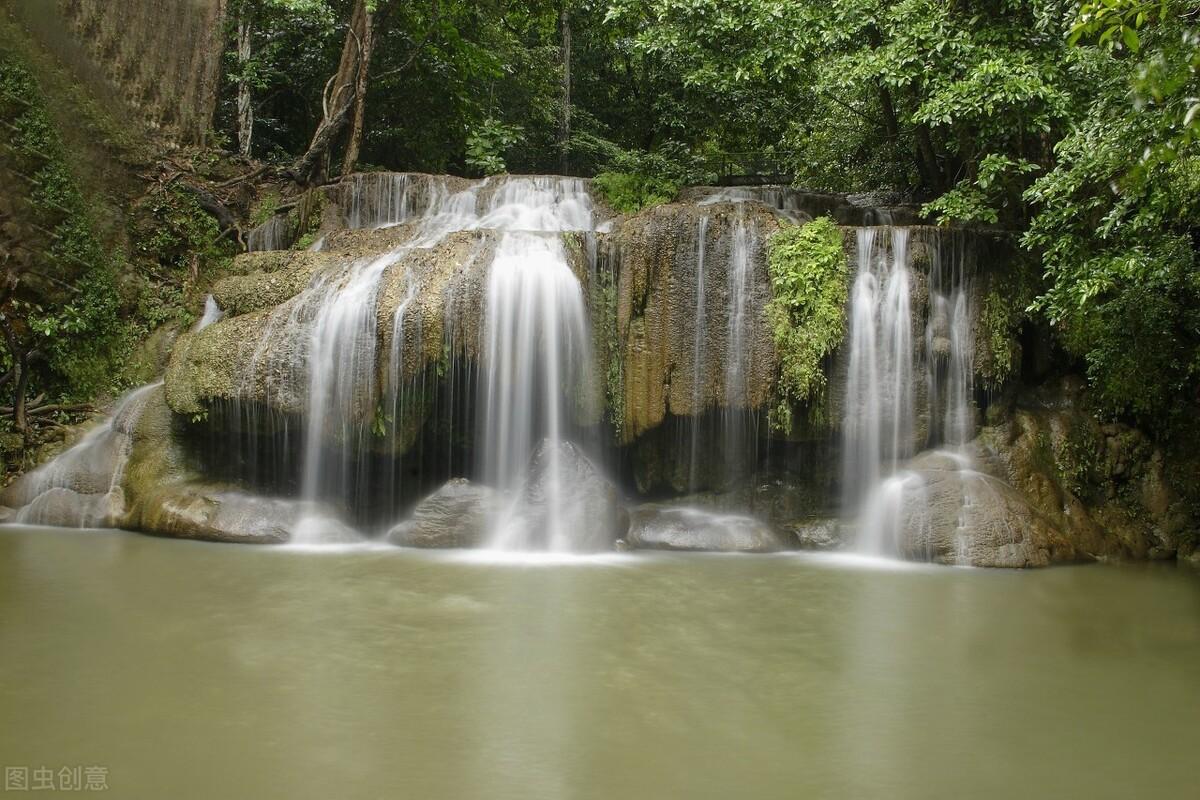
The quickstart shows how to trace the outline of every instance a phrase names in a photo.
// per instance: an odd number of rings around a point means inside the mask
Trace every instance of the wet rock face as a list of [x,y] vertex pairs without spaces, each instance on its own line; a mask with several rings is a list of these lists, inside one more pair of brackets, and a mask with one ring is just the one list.
[[142,498],[138,508],[138,530],[158,536],[223,543],[276,544],[290,542],[334,544],[361,541],[361,535],[335,518],[330,512],[317,504],[251,494],[229,487],[199,483],[187,483],[168,487]]
[[515,500],[500,525],[514,537],[504,544],[518,549],[541,550],[601,551],[612,549],[614,542],[624,534],[630,522],[621,502],[618,490],[578,447],[571,442],[543,440],[534,452],[524,481],[515,493]]
[[903,499],[896,518],[897,544],[901,555],[908,559],[971,566],[1019,568],[1082,560],[1087,558],[1054,524],[1033,508],[1021,493],[1003,481],[969,468],[959,459],[937,451],[921,454],[909,463],[909,472],[903,479]]
[[653,549],[728,552],[772,552],[784,549],[784,543],[767,524],[751,516],[711,512],[700,508],[665,504],[644,504],[630,511],[630,525],[626,540],[629,546],[636,549]]
[[[16,522],[71,527],[121,527],[129,522],[129,505],[128,474],[136,452],[146,439],[147,418],[171,417],[163,402],[162,386],[153,385],[141,388],[127,395],[118,405],[112,418],[97,423],[58,457],[19,479],[0,496],[0,501],[16,509]],[[160,442],[157,436],[151,435],[151,447]]]
[[780,225],[779,218],[763,205],[726,203],[703,206],[674,204],[657,207],[623,222],[613,234],[620,264],[616,314],[616,337],[621,356],[621,429],[625,443],[660,424],[668,414],[689,416],[710,408],[761,408],[767,401],[776,370],[776,353],[765,306],[771,295],[765,255],[766,240]]
[[208,541],[262,544],[286,543],[297,520],[295,504],[232,491],[188,485],[168,489],[152,495],[142,503],[139,527],[145,532],[167,537]]
[[1007,413],[994,413],[992,425],[983,429],[972,450],[980,468],[1014,485],[1043,516],[1065,531],[1080,550],[1099,557],[1163,559],[1191,553],[1200,527],[1194,511],[1198,471],[1195,451],[1154,442],[1139,431],[1119,422],[1102,424],[1087,412],[1085,387],[1081,379],[1062,378],[1021,394]]
[[[225,278],[214,288],[214,296],[228,316],[198,333],[184,335],[175,350],[166,375],[167,399],[176,414],[199,415],[215,401],[241,401],[290,415],[305,414],[310,390],[309,355],[313,330],[324,296],[343,285],[353,265],[396,256],[385,268],[374,295],[375,388],[386,386],[389,380],[409,381],[448,357],[474,359],[477,355],[485,273],[495,241],[488,231],[464,231],[450,234],[433,246],[400,252],[419,232],[414,223],[376,231],[342,231],[330,234],[321,253],[280,251],[239,256],[238,265],[246,273]],[[398,313],[404,316],[403,343],[392,342]],[[371,413],[376,397],[364,397],[358,405],[364,414]],[[393,366],[391,352],[397,343],[402,357]]]
[[337,267],[342,259],[327,253],[276,251],[244,253],[236,258],[234,268],[237,273],[221,279],[213,286],[212,295],[227,317],[231,317],[271,308],[297,295],[306,287],[317,272]]
[[394,526],[387,534],[388,541],[399,546],[425,548],[466,548],[480,546],[485,543],[489,523],[502,510],[502,497],[495,489],[475,484],[465,478],[456,478],[447,482],[416,505],[410,518]]

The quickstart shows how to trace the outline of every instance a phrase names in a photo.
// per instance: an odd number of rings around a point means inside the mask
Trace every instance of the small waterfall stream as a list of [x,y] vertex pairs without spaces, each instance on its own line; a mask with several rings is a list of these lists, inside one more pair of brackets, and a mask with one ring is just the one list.
[[[928,526],[925,482],[921,475],[902,466],[920,448],[964,445],[974,433],[974,407],[972,403],[973,349],[971,286],[961,235],[925,231],[918,244],[928,252],[928,273],[915,276],[909,251],[910,231],[903,228],[862,228],[857,231],[858,267],[850,305],[850,351],[843,434],[843,508],[859,510],[858,550],[873,555],[897,556],[906,525]],[[968,513],[973,472],[968,458],[958,451],[944,451],[947,462],[955,465],[962,477],[964,517]],[[927,429],[919,441],[917,385],[924,387]],[[927,308],[912,308],[918,280],[927,288]],[[924,319],[920,353],[915,346],[913,327]]]
[[692,392],[692,404],[693,414],[690,420],[688,487],[689,493],[694,493],[698,487],[698,471],[700,456],[700,429],[703,416],[701,410],[704,406],[703,379],[704,374],[702,368],[706,351],[703,322],[706,318],[706,306],[705,265],[709,216],[702,216],[698,224],[696,267],[696,298],[694,324]]
[[[559,240],[529,233],[510,233],[502,239],[489,273],[484,334],[484,378],[481,382],[483,473],[486,483],[508,490],[516,487],[537,442],[546,438],[553,445],[563,440],[569,411],[565,389],[579,385],[579,372],[588,362],[588,322],[580,284],[568,266]],[[526,549],[571,550],[571,532],[563,526],[563,511],[557,447],[548,447],[549,471],[545,481],[548,531],[531,530],[520,518],[499,520],[491,538],[491,545],[499,549]]]
[[15,518],[17,522],[27,524],[73,525],[77,527],[116,527],[122,523],[125,511],[124,476],[132,451],[134,430],[152,393],[163,385],[161,381],[132,390],[117,402],[110,417],[101,422],[61,455],[29,474],[21,485],[22,504]]
[[883,238],[875,228],[860,228],[857,232],[858,267],[851,295],[850,324],[850,349],[844,425],[844,496],[847,507],[853,507],[878,481],[880,475],[893,472],[899,462],[913,453],[914,404],[911,287],[907,229],[900,228],[883,229]]

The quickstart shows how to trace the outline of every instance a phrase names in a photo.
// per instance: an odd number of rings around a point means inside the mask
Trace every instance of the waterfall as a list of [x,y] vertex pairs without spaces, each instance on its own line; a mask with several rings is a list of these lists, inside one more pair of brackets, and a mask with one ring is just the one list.
[[901,460],[911,455],[914,421],[913,353],[910,268],[908,262],[908,231],[902,228],[884,229],[887,235],[881,243],[875,228],[860,228],[857,232],[857,269],[850,305],[850,353],[843,429],[844,461],[843,485],[846,507],[853,507],[878,481],[881,474],[891,474]]
[[356,264],[345,278],[345,282],[328,293],[314,292],[316,318],[311,326],[307,348],[309,382],[302,490],[303,499],[315,500],[325,497],[348,497],[358,483],[354,470],[363,468],[359,455],[366,450],[372,421],[369,414],[375,399],[376,372],[375,361],[377,339],[375,301],[379,281],[385,269],[397,260],[397,254],[388,255]]
[[504,231],[488,273],[484,314],[481,374],[479,389],[481,474],[486,482],[501,489],[513,489],[522,477],[533,450],[541,439],[550,439],[545,480],[548,530],[534,530],[506,512],[493,521],[490,545],[498,549],[572,550],[572,533],[564,524],[558,442],[565,440],[571,421],[571,405],[590,382],[590,329],[582,287],[570,266],[559,232],[594,230],[591,202],[580,180],[539,178],[506,180],[491,196],[491,205],[477,225]]
[[[862,228],[857,231],[858,263],[850,307],[850,353],[843,426],[843,499],[846,510],[859,509],[859,551],[880,555],[897,555],[902,535],[920,538],[920,531],[902,530],[906,527],[928,528],[926,486],[922,475],[902,467],[918,446],[917,386],[923,383],[928,424],[923,441],[925,447],[961,446],[974,435],[974,407],[972,403],[973,349],[972,285],[962,234],[925,231],[918,242],[929,254],[927,275],[914,276],[909,250],[909,230],[902,228]],[[947,451],[947,463],[955,464],[963,488],[961,520],[969,518],[974,485],[981,483],[964,453]],[[919,277],[928,288],[927,308],[913,309],[914,283]],[[912,333],[916,321],[924,319],[926,324],[918,348]],[[960,552],[966,553],[966,544],[959,540]]]
[[19,486],[21,506],[16,516],[16,522],[28,524],[68,525],[76,527],[117,527],[122,523],[125,513],[124,475],[132,449],[133,432],[152,393],[163,384],[158,382],[131,391],[118,401],[111,416],[91,430],[71,448],[25,477]]
[[203,330],[212,324],[219,321],[223,318],[224,313],[212,295],[207,295],[203,313],[192,329],[193,332],[198,332]]
[[258,226],[251,230],[247,236],[247,252],[255,252],[285,249],[290,246],[293,235],[291,219],[286,215],[275,214]]
[[692,398],[692,416],[690,422],[690,434],[688,487],[689,493],[695,492],[697,488],[700,438],[700,428],[705,400],[702,389],[704,378],[703,366],[705,356],[704,325],[706,310],[705,265],[709,216],[703,216],[698,223],[698,232],[696,280],[696,299],[694,323]]
[[739,473],[746,453],[746,429],[750,419],[748,382],[752,355],[747,344],[750,306],[754,267],[752,256],[757,244],[743,215],[739,215],[732,232],[728,270],[727,344],[725,350],[725,400],[722,423],[725,445],[726,480]]
[[962,235],[943,235],[936,238],[933,246],[929,284],[931,310],[926,335],[926,350],[930,355],[927,376],[931,404],[933,408],[931,438],[935,444],[962,445],[972,438],[974,431],[974,411],[971,399],[974,347],[973,328],[974,310],[971,306],[971,276],[966,269],[965,244]]
[[[692,493],[703,490],[726,490],[745,475],[745,468],[757,460],[757,397],[751,389],[761,384],[763,366],[759,346],[763,332],[768,329],[764,309],[771,292],[762,258],[765,249],[752,209],[727,205],[720,208],[704,208],[695,225],[695,245],[689,235],[677,253],[677,268],[694,287],[694,297],[685,316],[691,326],[690,344],[681,349],[681,364],[690,383],[690,396],[678,405],[687,409],[677,428],[677,446],[685,458],[673,471],[678,488]],[[694,271],[682,272],[693,263]]]

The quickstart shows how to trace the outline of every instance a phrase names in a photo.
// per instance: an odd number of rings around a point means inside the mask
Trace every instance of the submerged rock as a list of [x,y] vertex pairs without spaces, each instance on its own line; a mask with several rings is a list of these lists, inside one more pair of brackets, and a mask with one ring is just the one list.
[[497,544],[505,548],[530,550],[593,551],[610,550],[628,527],[628,516],[621,504],[618,490],[574,443],[562,441],[543,440],[533,454],[523,483],[517,491],[514,503],[505,513],[497,537]]
[[751,516],[716,513],[693,507],[651,503],[639,506],[631,511],[627,544],[636,549],[655,549],[732,552],[771,552],[784,549],[784,543],[767,524]]
[[832,518],[811,518],[791,522],[784,525],[784,529],[793,540],[793,544],[801,549],[812,550],[833,550],[844,546],[843,533],[844,523],[840,520]]
[[456,478],[448,481],[435,491],[417,503],[410,518],[394,526],[387,534],[388,541],[399,546],[426,548],[467,548],[480,546],[484,543],[489,522],[501,509],[502,496],[494,489],[476,484],[464,478]]

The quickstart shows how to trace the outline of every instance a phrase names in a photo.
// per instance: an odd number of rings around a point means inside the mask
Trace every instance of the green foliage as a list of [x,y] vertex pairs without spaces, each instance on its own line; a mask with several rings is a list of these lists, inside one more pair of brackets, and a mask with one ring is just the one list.
[[489,116],[468,135],[466,146],[466,164],[483,175],[501,174],[507,170],[505,154],[522,140],[522,127],[508,124]]
[[1005,269],[991,272],[988,278],[989,282],[979,313],[978,332],[976,336],[974,367],[976,375],[980,376],[985,389],[998,390],[1015,376],[1021,354],[1019,335],[1022,324],[1030,318],[1029,306],[1040,292],[1036,277],[1032,272],[1032,265],[1027,259],[1016,259],[1016,263]]
[[678,191],[678,185],[668,180],[643,174],[612,172],[602,172],[593,179],[592,186],[610,207],[621,213],[635,213],[645,208],[669,202],[674,199]]
[[128,343],[120,318],[121,300],[116,281],[121,266],[117,257],[106,250],[96,235],[90,209],[68,163],[65,148],[45,106],[39,85],[25,67],[11,58],[0,58],[0,95],[21,99],[11,116],[14,132],[9,142],[16,169],[29,176],[33,188],[27,196],[33,221],[49,237],[40,259],[47,266],[13,278],[22,287],[3,312],[16,323],[22,323],[32,337],[27,346],[45,353],[45,363],[72,396],[87,397],[112,384],[117,364]]
[[1018,204],[1020,200],[1020,186],[1017,182],[1019,176],[1037,171],[1040,166],[1024,159],[1015,160],[999,154],[990,154],[981,161],[975,179],[963,179],[952,189],[933,201],[922,206],[922,214],[935,218],[939,224],[964,223],[998,224],[1003,210]]
[[1136,54],[1140,48],[1140,39],[1137,31],[1149,22],[1166,17],[1170,3],[1160,0],[1146,2],[1142,0],[1088,0],[1082,3],[1078,16],[1070,31],[1068,42],[1073,45],[1083,39],[1095,39],[1099,46],[1110,50],[1124,48]]
[[170,270],[191,270],[197,261],[221,257],[230,250],[229,242],[222,237],[217,221],[202,209],[194,196],[182,189],[174,186],[148,197],[140,211],[139,227],[135,232],[137,255],[155,261]]
[[386,414],[382,405],[376,405],[370,428],[373,437],[381,439],[388,435],[391,429],[393,420],[391,416]]
[[849,272],[840,229],[828,218],[822,217],[801,226],[785,226],[772,236],[768,245],[768,266],[773,294],[768,308],[780,364],[780,374],[777,389],[781,403],[771,417],[774,425],[786,430],[791,429],[791,405],[805,403],[812,410],[819,410],[827,381],[822,362],[843,340],[846,328],[845,309],[848,293]]
[[[1034,307],[1052,322],[1067,349],[1080,358],[1105,412],[1128,415],[1160,431],[1191,414],[1187,402],[1194,399],[1200,378],[1200,283],[1194,243],[1195,220],[1200,219],[1200,153],[1187,129],[1200,85],[1193,63],[1200,64],[1196,39],[1171,11],[1143,29],[1137,45],[1144,62],[1108,55],[1110,71],[1074,130],[1055,145],[1056,167],[1035,182],[1024,196],[1035,212],[1023,244],[1043,258],[1048,287]],[[1115,2],[1108,6],[1128,12],[1130,4]],[[1115,24],[1116,17],[1108,13],[1105,24]],[[1136,103],[1126,98],[1132,86]]]
[[280,196],[278,191],[269,191],[254,205],[250,213],[249,223],[253,228],[261,225],[271,219],[275,214],[277,209],[280,204]]

